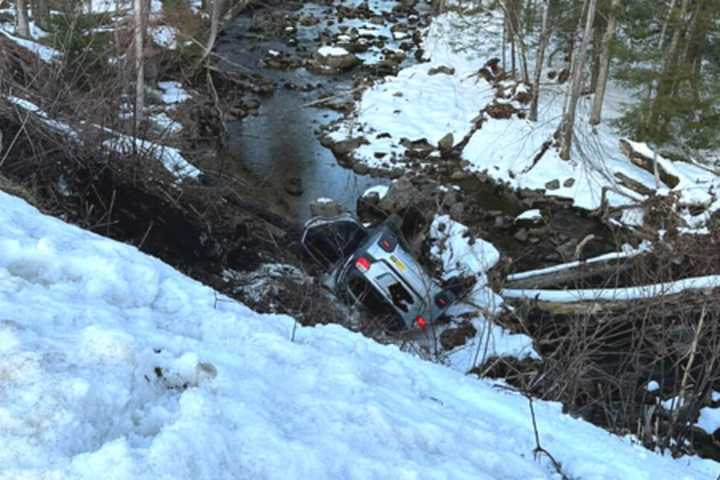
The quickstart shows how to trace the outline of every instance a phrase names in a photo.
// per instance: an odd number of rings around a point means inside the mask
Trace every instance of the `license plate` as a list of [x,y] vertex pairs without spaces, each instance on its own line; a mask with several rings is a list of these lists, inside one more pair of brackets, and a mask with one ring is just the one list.
[[405,264],[399,259],[395,256],[391,254],[390,259],[395,266],[401,271],[404,272],[407,268]]

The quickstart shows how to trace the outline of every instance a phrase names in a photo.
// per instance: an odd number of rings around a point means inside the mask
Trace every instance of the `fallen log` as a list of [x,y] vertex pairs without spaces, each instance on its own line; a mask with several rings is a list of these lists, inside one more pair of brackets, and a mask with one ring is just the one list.
[[[720,274],[698,277],[693,277],[670,282],[647,285],[616,288],[565,290],[533,289],[505,289],[501,291],[501,296],[511,303],[532,302],[533,306],[541,310],[554,315],[583,315],[615,312],[637,306],[637,302],[642,302],[662,299],[666,303],[691,304],[707,302],[707,298],[716,293],[720,286]],[[698,299],[688,303],[688,296]]]
[[642,151],[641,147],[645,144],[640,144],[623,139],[620,139],[620,150],[636,165],[657,177],[667,186],[672,189],[680,183],[680,179],[666,168],[663,164],[663,158],[653,152],[653,157],[649,156],[650,152]]
[[542,269],[518,273],[510,275],[506,278],[505,289],[532,289],[545,288],[557,285],[565,284],[572,281],[578,281],[600,275],[607,275],[620,273],[630,268],[631,264],[628,260],[641,255],[641,251],[633,251],[628,253],[622,252],[612,253],[588,259],[566,263]]

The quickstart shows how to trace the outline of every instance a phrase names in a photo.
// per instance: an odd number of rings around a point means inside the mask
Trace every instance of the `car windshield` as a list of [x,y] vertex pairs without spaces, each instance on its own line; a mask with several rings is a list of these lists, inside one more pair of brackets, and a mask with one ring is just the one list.
[[305,235],[304,244],[309,253],[318,261],[326,266],[330,266],[352,254],[362,243],[367,237],[367,233],[365,229],[355,221],[349,220],[338,220],[322,223],[309,227]]

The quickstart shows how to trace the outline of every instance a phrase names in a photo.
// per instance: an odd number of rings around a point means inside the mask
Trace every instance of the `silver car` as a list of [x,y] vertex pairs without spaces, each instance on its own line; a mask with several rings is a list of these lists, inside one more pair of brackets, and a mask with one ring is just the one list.
[[416,328],[425,329],[444,313],[457,297],[453,292],[440,286],[424,269],[404,245],[399,218],[391,216],[385,223],[367,230],[350,213],[334,217],[315,217],[306,222],[301,242],[306,252],[329,273],[332,285],[337,295],[349,304],[362,304],[374,315],[387,319],[386,329],[392,331]]

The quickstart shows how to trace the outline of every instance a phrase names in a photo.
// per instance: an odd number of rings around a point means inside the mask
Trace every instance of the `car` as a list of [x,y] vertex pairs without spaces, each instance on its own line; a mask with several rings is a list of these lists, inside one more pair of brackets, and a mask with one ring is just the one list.
[[386,329],[393,332],[416,328],[424,330],[444,314],[447,309],[456,299],[456,295],[452,290],[442,288],[412,255],[404,240],[399,217],[393,215],[379,225],[367,229],[349,212],[332,217],[313,217],[305,223],[301,241],[304,250],[326,272],[330,286],[339,298],[351,305],[363,305],[372,315],[386,319]]

